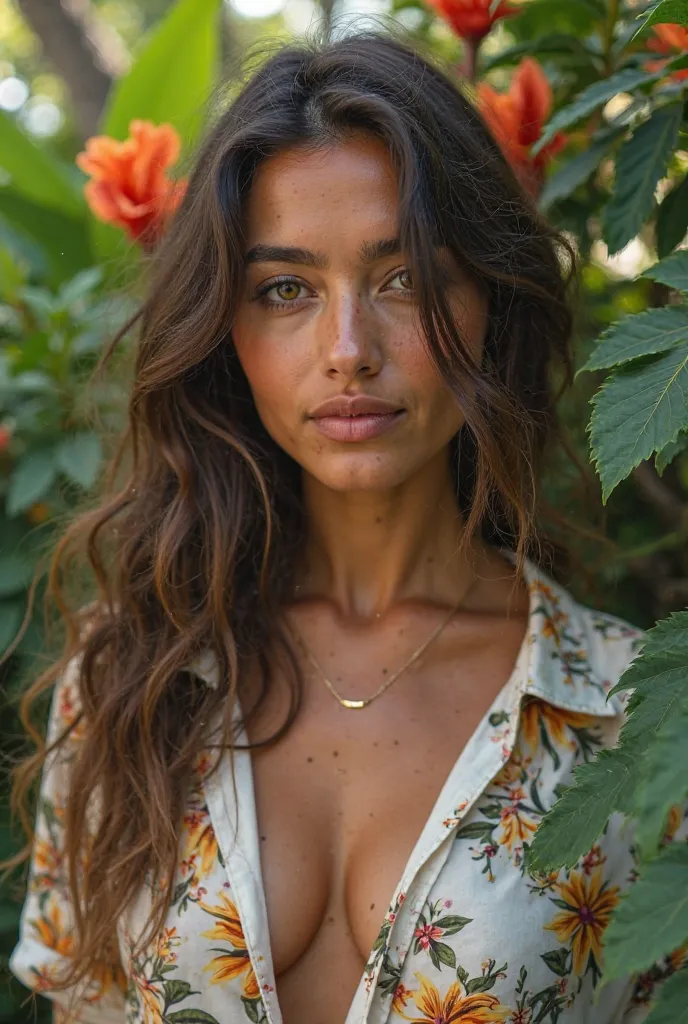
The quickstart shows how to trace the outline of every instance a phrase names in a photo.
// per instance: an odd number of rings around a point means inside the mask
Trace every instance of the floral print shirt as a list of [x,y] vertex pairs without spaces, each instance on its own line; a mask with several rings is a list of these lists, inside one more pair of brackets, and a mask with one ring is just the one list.
[[[530,619],[513,672],[452,768],[395,890],[344,1024],[451,1024],[558,1024],[637,1024],[646,1017],[653,988],[680,963],[667,961],[640,978],[614,982],[595,992],[603,961],[602,940],[610,915],[634,877],[634,850],[628,824],[613,817],[604,835],[573,869],[545,875],[529,870],[529,848],[540,819],[572,779],[572,769],[616,741],[624,712],[620,698],[606,696],[642,645],[643,633],[623,620],[583,606],[530,561],[526,564]],[[118,925],[120,963],[106,964],[84,989],[79,1019],[90,1024],[275,1024],[282,1020],[277,999],[262,882],[250,752],[235,752],[236,800],[227,753],[219,770],[206,779],[211,757],[201,755],[181,832],[176,884],[164,929],[142,954],[131,952],[151,901],[145,889]],[[70,910],[61,851],[61,828],[68,766],[63,756],[44,770],[28,891],[10,968],[28,986],[66,1005],[68,994],[51,991],[51,978],[71,951]],[[67,672],[55,690],[48,735],[63,729],[74,715],[77,697],[74,675]],[[216,685],[211,658],[205,656],[193,665],[209,685]]]

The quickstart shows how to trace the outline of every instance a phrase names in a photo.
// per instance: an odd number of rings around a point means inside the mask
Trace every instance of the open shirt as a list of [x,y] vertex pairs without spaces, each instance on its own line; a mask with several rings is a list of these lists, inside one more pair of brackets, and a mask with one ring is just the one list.
[[[640,978],[611,982],[595,994],[602,964],[602,937],[614,907],[633,880],[634,856],[630,828],[617,814],[593,848],[571,869],[543,875],[528,870],[528,850],[539,821],[572,779],[572,769],[616,741],[624,714],[622,699],[606,696],[642,645],[644,633],[620,618],[585,607],[530,560],[524,570],[530,598],[529,621],[513,671],[454,764],[400,878],[365,966],[344,1024],[395,1024],[404,1020],[427,1024],[502,1022],[506,1024],[636,1024],[646,1017],[653,986],[680,964],[667,961]],[[173,900],[163,930],[143,953],[131,955],[137,934],[142,932],[150,902],[146,887],[118,924],[120,963],[106,964],[84,989],[80,1021],[98,1024],[281,1024],[262,879],[250,751],[233,753],[237,791],[234,799],[229,752],[224,752],[219,770],[205,779],[212,758],[201,752],[181,830]],[[69,994],[51,990],[53,974],[70,954],[72,917],[61,850],[61,825],[67,789],[68,754],[64,751],[44,767],[28,891],[10,968],[27,986],[66,1005]],[[76,669],[66,672],[55,689],[47,738],[57,736],[74,717],[78,702]],[[218,685],[212,657],[205,654],[192,667],[211,686]]]

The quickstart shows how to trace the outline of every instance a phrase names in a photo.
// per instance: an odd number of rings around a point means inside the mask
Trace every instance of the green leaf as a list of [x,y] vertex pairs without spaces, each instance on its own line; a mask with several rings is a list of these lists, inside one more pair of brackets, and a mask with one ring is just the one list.
[[683,431],[677,438],[662,449],[655,457],[655,467],[660,478],[667,467],[676,457],[688,448],[688,431]]
[[59,293],[57,303],[59,308],[68,309],[88,298],[103,280],[103,271],[101,267],[92,267],[82,270],[70,280],[64,284]]
[[468,823],[459,829],[456,835],[456,840],[471,839],[478,839],[486,843],[490,838],[495,825],[482,821],[476,821]]
[[659,206],[656,223],[657,252],[660,258],[666,257],[675,247],[681,243],[688,229],[688,174],[664,198]]
[[54,449],[43,449],[31,452],[22,458],[15,468],[10,478],[7,496],[7,514],[11,517],[15,516],[24,511],[47,494],[57,475],[57,468]]
[[76,484],[87,490],[91,488],[95,482],[102,462],[102,448],[99,436],[92,432],[83,432],[67,438],[59,444],[56,450],[56,458],[59,469],[63,472]]
[[656,186],[660,179],[665,176],[670,158],[678,144],[678,136],[683,114],[683,103],[672,103],[656,109],[648,120],[639,126],[628,140],[622,144],[617,155],[614,186],[612,196],[602,212],[603,239],[607,244],[609,256],[619,252],[630,240],[636,236],[654,208]]
[[[682,803],[688,793],[688,705],[682,714],[675,715],[664,721],[646,750],[642,765],[642,778],[637,790],[634,805],[634,815],[638,819],[637,840],[644,857],[648,858],[656,854],[658,845],[664,834],[669,811],[674,804]],[[686,666],[686,687],[688,704],[688,666]]]
[[456,966],[456,956],[454,950],[447,944],[439,942],[432,942],[431,946],[437,957],[440,962],[454,969]]
[[85,216],[76,217],[72,215],[36,202],[12,188],[0,188],[0,214],[13,227],[39,244],[48,262],[48,271],[51,283],[59,283],[70,277],[77,271],[92,262],[90,243]]
[[562,167],[548,178],[538,199],[538,207],[544,212],[556,201],[569,196],[577,187],[585,182],[599,167],[601,161],[608,151],[615,140],[627,130],[625,126],[607,133],[598,141],[588,146],[580,153],[565,162]]
[[200,994],[196,991],[192,990],[190,983],[182,980],[169,980],[164,982],[163,986],[165,1001],[167,1006],[180,1002],[192,994]]
[[641,31],[649,26],[659,23],[671,23],[683,25],[688,25],[688,0],[654,0],[639,16],[643,19],[638,31]]
[[101,128],[105,134],[121,139],[128,135],[130,121],[135,118],[151,120],[155,123],[168,122],[174,125],[187,145],[195,139],[204,121],[205,107],[214,83],[218,62],[220,0],[177,0],[149,37],[128,73],[114,85],[109,96]]
[[688,421],[688,338],[649,364],[616,371],[594,396],[590,430],[591,450],[602,483],[603,501],[607,499],[619,482],[629,475],[633,468],[675,439]]
[[0,165],[11,177],[14,190],[34,202],[77,218],[85,216],[86,206],[82,195],[62,166],[44,149],[35,144],[6,112],[0,111]]
[[531,845],[529,866],[532,871],[550,872],[564,866],[571,868],[589,851],[604,829],[613,812],[627,810],[634,789],[636,777],[636,759],[634,754],[621,748],[600,750],[593,761],[574,768],[574,785],[567,789],[540,823]]
[[612,324],[599,336],[597,344],[589,359],[578,373],[613,367],[640,357],[667,351],[682,341],[688,341],[688,304],[650,309],[638,314],[630,315]]
[[0,555],[0,598],[11,596],[20,592],[28,586],[33,576],[33,567],[30,562],[16,553]]
[[23,620],[25,609],[23,602],[16,601],[0,601],[0,654],[1,656],[15,638]]
[[583,90],[572,103],[559,110],[545,126],[542,134],[529,152],[532,158],[560,131],[571,126],[620,93],[630,92],[642,85],[652,82],[665,75],[666,71],[649,72],[633,68],[625,68],[608,78],[594,82]]
[[685,942],[688,932],[688,844],[671,844],[654,860],[644,866],[638,879],[616,909],[605,934],[605,980],[611,980],[648,967],[654,962],[671,953]]
[[467,924],[471,923],[471,919],[457,915],[448,915],[433,922],[434,926],[442,928],[446,935],[455,934],[462,930]]
[[688,292],[688,251],[680,250],[654,264],[643,272],[640,276],[650,278],[680,291]]
[[216,1018],[206,1011],[199,1009],[184,1009],[170,1012],[165,1015],[165,1020],[171,1024],[219,1024]]
[[645,1020],[645,1024],[688,1024],[688,970],[684,968],[671,976],[663,982],[659,990],[659,996],[649,1015]]
[[560,947],[560,948],[541,955],[541,958],[554,973],[561,977],[565,977],[569,972],[568,967],[568,963],[570,952],[567,947]]

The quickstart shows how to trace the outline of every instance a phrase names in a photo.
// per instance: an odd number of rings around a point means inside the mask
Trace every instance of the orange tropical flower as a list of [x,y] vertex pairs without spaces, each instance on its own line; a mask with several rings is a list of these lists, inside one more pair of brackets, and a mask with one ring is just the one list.
[[99,219],[122,227],[130,237],[146,246],[153,244],[164,229],[166,221],[180,203],[186,187],[185,180],[173,181],[167,175],[167,170],[177,162],[180,151],[180,136],[170,124],[155,125],[150,121],[133,120],[130,125],[130,136],[123,142],[107,136],[94,136],[87,140],[85,150],[77,155],[76,164],[92,178],[85,186],[84,191],[89,207]]
[[[496,997],[488,993],[467,994],[458,980],[454,982],[443,997],[431,980],[416,971],[415,975],[420,985],[420,990],[411,990],[405,989],[399,998],[395,997],[393,1008],[398,1015],[414,1024],[452,1024],[457,1021],[463,1024],[491,1024],[491,1022],[506,1022],[512,1011],[500,1003]],[[411,997],[422,1016],[408,1016],[403,1010]]]
[[220,984],[240,976],[245,972],[246,976],[243,981],[243,990],[246,998],[256,998],[259,993],[258,985],[249,956],[244,935],[236,906],[224,893],[220,893],[221,905],[210,906],[200,901],[202,909],[218,919],[219,923],[209,930],[201,933],[205,937],[227,943],[232,949],[215,957],[203,969],[214,973],[210,982]]
[[510,5],[506,0],[502,0],[494,12],[489,11],[491,0],[427,0],[428,4],[450,24],[454,32],[462,38],[479,41],[489,33],[494,23],[499,20],[520,13],[519,9]]
[[557,708],[544,701],[535,699],[525,702],[521,710],[520,725],[522,739],[530,750],[536,750],[540,744],[540,723],[544,727],[554,744],[573,750],[577,747],[569,733],[570,729],[591,727],[595,722],[594,718],[583,713]]
[[[681,54],[688,53],[688,28],[681,25],[668,23],[660,23],[653,26],[653,34],[647,40],[646,44],[647,48],[661,55],[663,59],[654,59],[644,63],[644,69],[651,72],[660,70],[668,60]],[[688,68],[671,72],[669,77],[679,82],[688,78]]]
[[499,93],[487,83],[481,81],[477,87],[478,106],[489,127],[511,165],[527,190],[537,197],[543,184],[545,169],[548,163],[568,142],[567,136],[559,131],[533,158],[529,154],[530,148],[541,136],[544,123],[548,120],[552,109],[553,99],[551,85],[538,61],[529,56],[522,60],[513,75],[507,93]]
[[602,877],[602,872],[599,867],[587,877],[584,872],[573,870],[567,881],[557,883],[555,888],[568,909],[561,910],[545,929],[553,931],[561,943],[571,943],[573,954],[573,969],[576,974],[582,974],[586,968],[590,952],[594,956],[597,966],[601,966],[601,941],[612,911],[619,901],[619,887],[606,887]]
[[50,508],[45,502],[38,502],[29,507],[26,513],[26,515],[30,522],[37,525],[42,523],[50,518]]
[[12,437],[12,432],[10,428],[6,426],[0,426],[0,452],[4,451],[8,447]]

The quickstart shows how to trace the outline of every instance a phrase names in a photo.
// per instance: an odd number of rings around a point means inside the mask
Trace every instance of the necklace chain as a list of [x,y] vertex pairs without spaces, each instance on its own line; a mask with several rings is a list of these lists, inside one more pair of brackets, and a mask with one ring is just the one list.
[[301,635],[294,626],[288,623],[289,628],[312,664],[322,676],[326,686],[342,707],[356,710],[365,708],[386,691],[396,680],[400,675],[416,662],[432,642],[441,632],[467,597],[476,581],[476,576],[470,582],[464,593],[426,640],[416,649],[408,660],[386,680],[381,685],[370,697],[360,700],[353,700],[344,698],[339,694]]

